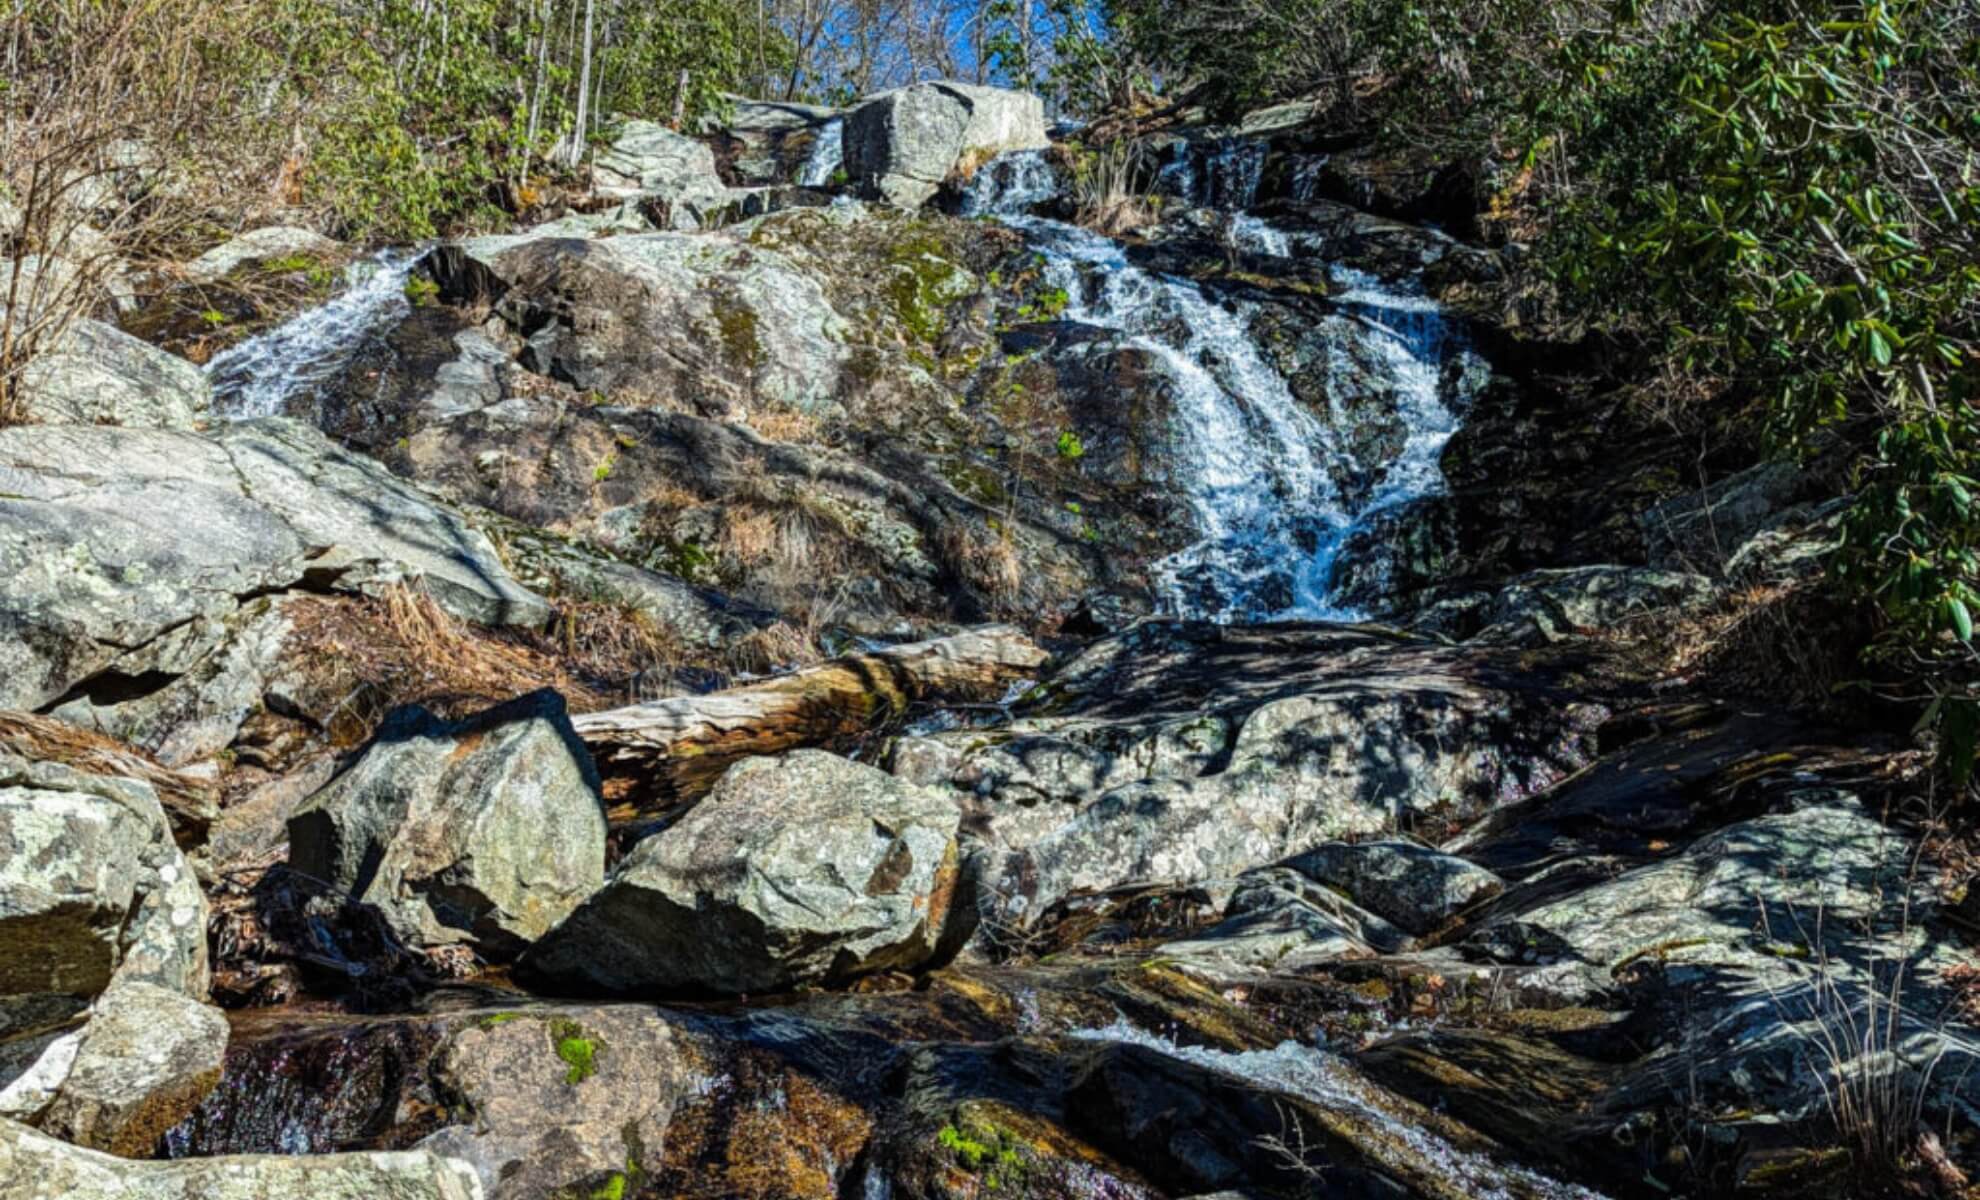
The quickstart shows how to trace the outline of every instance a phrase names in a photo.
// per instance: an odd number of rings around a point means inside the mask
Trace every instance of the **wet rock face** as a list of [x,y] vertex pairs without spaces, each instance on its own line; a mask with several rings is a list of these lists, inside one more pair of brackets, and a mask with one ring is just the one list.
[[403,711],[385,724],[365,751],[289,819],[291,867],[378,908],[408,944],[431,947],[465,942],[490,959],[511,958],[573,911],[604,879],[606,826],[596,770],[569,722],[561,696],[543,691],[454,724],[418,710]]
[[791,102],[742,101],[733,105],[726,119],[712,133],[718,166],[729,180],[740,185],[758,187],[797,183],[830,183],[829,178],[801,179],[806,166],[820,157],[820,140],[839,138],[841,111],[835,108]]
[[26,426],[0,431],[0,665],[0,705],[39,708],[132,656],[134,674],[145,673],[155,640],[197,621],[211,631],[250,594],[283,590],[310,580],[352,588],[417,574],[450,612],[489,623],[539,623],[548,616],[545,602],[514,583],[489,542],[452,511],[368,460],[338,449],[313,430],[285,420],[233,424],[211,437],[171,431],[69,426]]
[[960,814],[952,799],[821,751],[797,751],[780,759],[749,759],[735,766],[684,819],[638,844],[599,892],[524,958],[529,977],[558,991],[634,995],[685,991],[761,993],[927,963],[941,947],[957,881],[955,837]]
[[272,1196],[308,1196],[331,1200],[482,1200],[484,1193],[470,1166],[422,1152],[304,1156],[270,1155],[169,1162],[132,1162],[68,1144],[0,1118],[0,1192],[24,1200],[76,1200],[83,1197],[124,1200],[260,1200]]
[[848,112],[845,127],[845,169],[860,195],[907,209],[918,208],[931,199],[968,155],[975,167],[999,153],[1048,147],[1042,101],[1032,94],[951,82],[919,83],[875,96]]
[[910,758],[923,780],[945,779],[967,797],[990,923],[1023,925],[1073,890],[1101,891],[1132,881],[1192,881],[1231,875],[1337,837],[1459,821],[1540,789],[1588,760],[1587,735],[1602,711],[1550,690],[1533,674],[1471,651],[1414,645],[1338,628],[1281,626],[1239,630],[1151,621],[1093,647],[1050,680],[1035,715],[1023,715],[993,736],[941,734]]

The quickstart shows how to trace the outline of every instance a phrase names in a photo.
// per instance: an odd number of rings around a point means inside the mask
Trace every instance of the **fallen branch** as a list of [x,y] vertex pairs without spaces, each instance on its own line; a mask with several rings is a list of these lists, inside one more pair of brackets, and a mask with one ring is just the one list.
[[1014,681],[1035,672],[1048,656],[1020,632],[1007,626],[989,626],[943,638],[844,657],[785,676],[705,696],[671,698],[572,718],[578,735],[591,748],[605,781],[614,821],[700,797],[737,760],[799,748],[837,744],[886,726],[917,703],[978,700],[999,695]]
[[187,850],[204,843],[209,826],[219,812],[212,788],[204,781],[167,769],[148,756],[113,739],[52,718],[20,711],[0,711],[0,752],[10,752],[30,760],[59,763],[88,774],[136,780],[153,787],[179,845]]

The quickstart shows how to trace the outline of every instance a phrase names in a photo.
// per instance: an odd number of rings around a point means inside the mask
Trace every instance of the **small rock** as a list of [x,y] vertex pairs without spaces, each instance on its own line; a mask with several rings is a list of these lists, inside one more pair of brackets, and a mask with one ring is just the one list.
[[162,1135],[195,1107],[221,1077],[230,1027],[220,1010],[151,983],[119,983],[102,997],[83,1034],[72,1067],[41,1119],[41,1127],[77,1144],[126,1157],[148,1156]]
[[1502,881],[1493,873],[1463,860],[1400,839],[1355,843],[1331,842],[1289,859],[1285,865],[1315,881],[1342,889],[1357,903],[1419,937],[1436,931],[1454,918],[1504,890]]
[[537,946],[522,964],[534,977],[558,989],[632,995],[690,989],[726,993],[768,992],[886,969],[910,969],[931,960],[941,944],[958,873],[955,841],[961,811],[943,795],[827,753],[800,750],[784,757],[749,759],[734,766],[684,819],[636,846],[603,889]]
[[546,689],[453,724],[416,708],[395,713],[358,758],[290,818],[291,866],[377,907],[403,938],[426,947],[466,942],[490,958],[512,957],[570,913],[604,878],[606,825],[595,766],[571,727],[562,698]]

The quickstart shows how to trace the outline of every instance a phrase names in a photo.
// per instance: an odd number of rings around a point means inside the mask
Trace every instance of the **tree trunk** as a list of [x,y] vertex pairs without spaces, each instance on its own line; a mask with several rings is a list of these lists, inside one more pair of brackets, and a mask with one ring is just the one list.
[[885,727],[917,703],[996,699],[1013,682],[1036,671],[1048,656],[1020,632],[1007,626],[990,626],[945,638],[844,657],[785,676],[709,695],[675,698],[574,717],[577,734],[591,749],[605,778],[612,819],[618,822],[699,798],[734,762],[802,747],[842,744]]

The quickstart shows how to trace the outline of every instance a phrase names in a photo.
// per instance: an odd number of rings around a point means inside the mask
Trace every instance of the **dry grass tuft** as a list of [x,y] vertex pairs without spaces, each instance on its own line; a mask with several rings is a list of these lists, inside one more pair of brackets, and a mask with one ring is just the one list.
[[769,441],[792,443],[816,443],[822,441],[821,425],[815,417],[793,408],[780,407],[749,413],[747,423],[752,430]]
[[781,620],[736,640],[728,647],[727,660],[732,670],[739,674],[764,675],[797,667],[809,666],[824,660],[825,656],[819,648],[815,631],[808,631]]
[[426,593],[395,586],[380,597],[329,597],[299,601],[292,609],[295,628],[287,649],[319,695],[328,699],[322,722],[335,745],[356,745],[371,734],[388,711],[404,704],[420,704],[448,717],[464,716],[541,687],[556,687],[575,711],[609,708],[614,698],[569,668],[545,639],[482,630],[454,621]]

